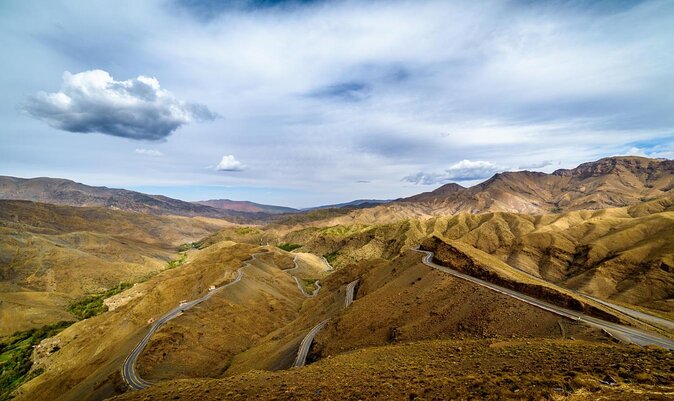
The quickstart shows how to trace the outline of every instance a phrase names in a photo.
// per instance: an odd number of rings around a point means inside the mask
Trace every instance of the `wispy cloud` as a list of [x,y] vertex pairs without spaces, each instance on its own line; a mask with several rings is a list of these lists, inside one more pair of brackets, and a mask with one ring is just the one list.
[[148,156],[159,157],[165,155],[160,151],[155,149],[135,148],[135,153]]
[[[127,1],[113,10],[91,1],[73,7],[62,0],[53,0],[36,9],[27,2],[14,2],[0,13],[0,33],[7,43],[0,69],[2,85],[0,114],[7,129],[0,131],[7,149],[2,166],[41,175],[56,170],[77,179],[85,168],[88,174],[119,175],[118,186],[127,181],[177,182],[183,185],[229,185],[276,188],[277,194],[301,193],[311,203],[332,203],[358,198],[393,198],[412,194],[420,188],[399,178],[419,175],[410,182],[428,183],[483,175],[468,171],[447,173],[448,166],[459,160],[487,161],[497,166],[551,170],[629,151],[652,156],[669,155],[674,147],[674,52],[674,2],[668,0],[580,2],[576,1],[426,0],[285,2],[180,0],[148,2]],[[84,95],[85,124],[80,122],[71,108],[61,118],[59,98],[40,101],[37,115],[58,129],[93,131],[100,127],[109,135],[61,135],[49,126],[8,113],[29,94],[50,88],[66,67],[78,72],[96,68],[108,71],[114,87],[141,84],[139,74],[156,77],[185,111],[181,98],[197,101],[228,116],[208,124],[185,124],[181,114],[142,99],[146,92],[127,94],[136,104],[149,105],[147,110],[119,108],[112,100],[113,88],[102,92],[100,101]],[[181,156],[149,175],[138,178],[137,170],[162,160],[130,155],[128,143],[109,136],[163,140],[161,152]],[[225,174],[203,165],[221,160],[223,149],[250,165],[238,174]],[[64,88],[48,95],[78,98]],[[54,137],[58,135],[59,153],[53,150]],[[356,181],[364,176],[371,182],[365,185]],[[88,152],[67,152],[84,147]],[[19,131],[23,141],[13,140]]]
[[487,178],[504,169],[488,161],[480,161],[462,160],[446,169],[445,171],[439,173],[429,172],[420,172],[403,178],[404,181],[416,184],[427,185],[432,185],[458,181],[472,181]]

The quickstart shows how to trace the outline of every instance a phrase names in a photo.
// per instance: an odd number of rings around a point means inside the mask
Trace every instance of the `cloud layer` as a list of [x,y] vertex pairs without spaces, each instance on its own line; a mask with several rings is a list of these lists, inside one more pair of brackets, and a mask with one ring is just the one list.
[[30,98],[24,109],[33,117],[43,120],[53,127],[65,131],[83,133],[99,133],[138,140],[162,140],[183,125],[193,121],[206,121],[215,119],[215,114],[205,106],[186,102],[178,99],[168,91],[160,88],[158,80],[151,77],[143,76],[123,81],[116,81],[108,72],[101,70],[93,70],[74,74],[66,71],[63,75],[63,84],[61,90],[55,93],[41,92]]
[[[303,207],[367,198],[392,199],[420,192],[417,183],[431,185],[467,178],[483,179],[492,173],[491,165],[461,165],[461,161],[487,161],[495,166],[551,171],[608,156],[629,153],[668,158],[674,154],[674,2],[670,0],[621,1],[495,0],[279,1],[121,0],[114,9],[98,2],[52,0],[37,8],[29,2],[0,2],[0,37],[5,43],[0,71],[0,133],[5,152],[0,160],[0,173],[24,176],[60,175],[102,185],[162,185],[184,188],[164,194],[199,198],[227,196],[238,187],[240,198]],[[172,157],[140,157],[133,150],[142,146],[107,135],[67,135],[41,122],[16,114],[16,105],[25,103],[27,94],[50,89],[30,101],[27,110],[56,128],[77,131],[98,131],[134,138],[165,139],[157,149]],[[101,68],[104,87],[68,81],[60,91],[53,84],[64,71],[85,71]],[[240,173],[217,172],[215,164],[230,153],[246,163]],[[188,123],[213,116],[175,98],[201,102],[227,116],[208,124]],[[152,80],[136,78],[140,73],[156,77],[174,96],[161,97]]]
[[404,177],[403,181],[409,182],[414,184],[431,185],[443,184],[448,182],[463,181],[473,181],[488,178],[494,174],[505,169],[487,161],[477,161],[463,160],[451,166],[443,172],[439,173],[427,172],[420,172],[416,174]]

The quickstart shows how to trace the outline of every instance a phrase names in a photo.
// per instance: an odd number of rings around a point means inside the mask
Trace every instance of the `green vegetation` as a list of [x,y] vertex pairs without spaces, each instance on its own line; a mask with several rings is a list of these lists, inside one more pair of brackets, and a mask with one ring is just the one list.
[[328,236],[335,237],[339,238],[361,233],[373,228],[372,226],[361,224],[355,224],[351,225],[338,225],[325,228],[321,230],[323,235]]
[[108,298],[121,292],[131,287],[131,283],[122,282],[116,286],[102,293],[90,295],[68,306],[68,310],[80,320],[89,318],[98,315],[107,311],[108,307],[103,303],[104,299]]
[[310,294],[314,293],[313,292],[316,288],[316,283],[319,279],[301,279],[305,293]]
[[179,258],[170,260],[167,265],[167,269],[172,269],[180,266],[186,262],[187,258],[187,253],[185,252],[181,252]]
[[236,233],[239,235],[257,234],[260,230],[257,229],[252,227],[239,227],[236,229]]
[[299,244],[289,243],[283,243],[278,245],[277,246],[277,247],[285,251],[290,252],[303,246]]
[[338,253],[339,252],[335,251],[323,255],[324,258],[331,264],[335,261],[338,255]]
[[199,246],[200,244],[196,242],[192,242],[190,243],[185,243],[179,246],[178,248],[178,252],[185,252],[191,249],[199,249]]
[[[53,336],[69,326],[74,322],[63,322],[25,331],[17,332],[0,342],[0,401],[11,400],[11,392],[24,382],[42,373],[42,369],[38,369],[27,375],[33,364],[32,357],[33,347],[37,345],[44,339]],[[52,352],[58,351],[58,347],[53,347]]]

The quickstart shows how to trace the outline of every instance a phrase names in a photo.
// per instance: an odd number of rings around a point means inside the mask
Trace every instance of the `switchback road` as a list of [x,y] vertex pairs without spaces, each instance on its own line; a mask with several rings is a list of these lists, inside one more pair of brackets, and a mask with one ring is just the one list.
[[135,366],[140,355],[149,342],[152,336],[167,322],[182,314],[185,311],[207,300],[217,293],[229,287],[238,283],[242,279],[244,269],[250,265],[260,253],[252,254],[252,258],[236,271],[237,275],[234,280],[210,291],[203,296],[197,299],[188,302],[182,303],[168,312],[153,323],[148,332],[136,346],[125,360],[122,367],[122,377],[129,387],[134,390],[138,390],[149,387],[152,383],[141,378],[136,371]]

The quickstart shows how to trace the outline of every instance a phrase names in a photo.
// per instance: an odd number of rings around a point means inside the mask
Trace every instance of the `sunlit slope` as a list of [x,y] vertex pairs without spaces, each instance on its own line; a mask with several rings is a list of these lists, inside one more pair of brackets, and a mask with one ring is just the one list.
[[[123,361],[147,331],[149,319],[158,317],[178,305],[181,300],[198,298],[208,292],[210,286],[228,282],[236,276],[236,271],[251,254],[261,249],[255,247],[225,241],[196,252],[191,261],[180,267],[165,271],[117,295],[121,300],[116,309],[76,323],[56,336],[56,343],[60,348],[40,364],[46,371],[22,386],[18,391],[17,400],[101,400],[125,390],[120,371]],[[208,301],[218,302],[215,297]]]
[[192,218],[155,216],[97,208],[86,208],[50,205],[23,201],[0,201],[0,298],[3,302],[0,307],[1,333],[7,334],[17,330],[33,327],[69,318],[64,309],[68,302],[87,293],[102,291],[124,281],[135,281],[166,267],[166,261],[176,255],[176,249],[180,244],[197,240],[220,228],[215,221],[210,222]]
[[671,196],[629,207],[590,211],[586,210],[569,212],[563,214],[529,215],[502,212],[477,214],[464,214],[415,220],[404,220],[389,224],[367,225],[363,224],[303,228],[284,234],[283,240],[304,245],[304,249],[311,250],[318,254],[336,253],[334,264],[341,266],[371,258],[390,258],[409,248],[416,247],[423,239],[434,235],[445,239],[463,242],[498,258],[513,267],[569,288],[583,291],[596,296],[655,309],[667,313],[673,312],[674,274],[674,200]]

